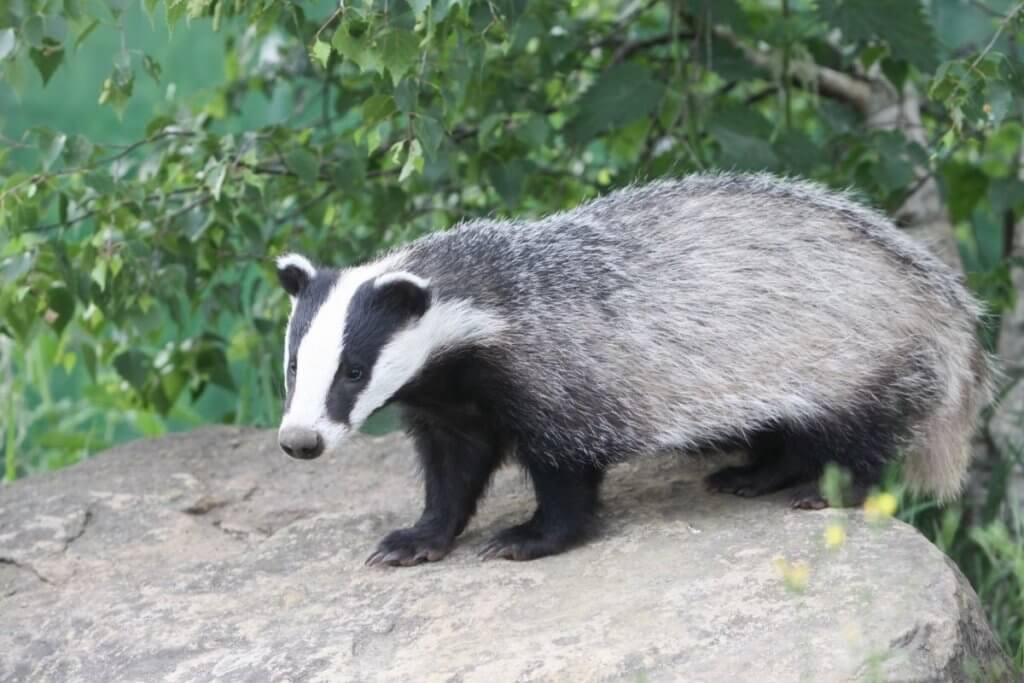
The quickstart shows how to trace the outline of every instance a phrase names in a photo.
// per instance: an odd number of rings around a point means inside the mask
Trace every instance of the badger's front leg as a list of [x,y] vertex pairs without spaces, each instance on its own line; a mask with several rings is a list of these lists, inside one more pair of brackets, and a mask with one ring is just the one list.
[[420,519],[411,527],[392,531],[379,544],[376,550],[366,561],[366,565],[408,566],[444,558],[452,548],[455,539],[465,528],[476,509],[477,503],[501,459],[500,448],[488,435],[454,430],[440,423],[427,420],[413,420],[409,426],[420,462],[425,484],[425,506]]
[[482,559],[501,558],[513,560],[529,560],[559,553],[581,542],[593,525],[599,487],[605,472],[600,468],[581,465],[570,465],[558,467],[531,459],[527,461],[527,469],[534,484],[537,507],[530,520],[499,532],[480,552]]

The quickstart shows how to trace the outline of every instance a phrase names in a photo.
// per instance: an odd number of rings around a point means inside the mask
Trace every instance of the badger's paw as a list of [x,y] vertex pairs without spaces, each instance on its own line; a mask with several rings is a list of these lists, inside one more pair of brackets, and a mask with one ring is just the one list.
[[562,534],[552,533],[532,521],[505,529],[498,533],[479,551],[480,559],[487,560],[500,558],[517,561],[526,561],[560,553],[574,544]]
[[712,492],[719,493],[727,493],[745,497],[754,497],[773,492],[779,488],[778,484],[765,475],[764,469],[757,466],[733,466],[721,469],[705,477],[704,481],[707,489]]
[[411,566],[426,562],[433,562],[443,559],[451,550],[452,542],[449,538],[433,529],[413,527],[392,531],[379,543],[375,552],[368,557],[365,563],[368,566]]

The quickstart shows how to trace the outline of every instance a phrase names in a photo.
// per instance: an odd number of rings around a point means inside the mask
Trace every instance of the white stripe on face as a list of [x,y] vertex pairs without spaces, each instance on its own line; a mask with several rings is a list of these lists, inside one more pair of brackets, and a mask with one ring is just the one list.
[[[370,264],[342,272],[326,299],[317,311],[306,333],[302,338],[297,349],[297,372],[290,403],[280,428],[299,427],[316,430],[324,440],[325,450],[336,448],[349,431],[345,426],[330,420],[326,410],[328,395],[341,358],[345,322],[349,304],[355,291],[366,281],[376,277],[389,268],[387,261]],[[287,350],[286,346],[286,369],[287,373]]]
[[287,391],[290,344],[292,322],[296,307],[296,302],[295,298],[291,298],[291,309],[285,329],[284,350],[283,366],[285,386]]
[[503,322],[493,314],[472,305],[468,300],[436,302],[411,326],[397,333],[382,349],[372,370],[369,384],[358,397],[349,417],[349,422],[354,430],[420,371],[433,353],[444,348],[483,341],[500,333],[504,326]]

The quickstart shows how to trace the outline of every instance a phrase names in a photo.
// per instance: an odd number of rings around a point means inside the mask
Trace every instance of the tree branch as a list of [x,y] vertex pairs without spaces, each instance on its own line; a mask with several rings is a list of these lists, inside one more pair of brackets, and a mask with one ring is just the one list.
[[678,40],[689,40],[694,37],[694,33],[690,31],[677,31],[679,32],[665,34],[642,39],[625,41],[619,45],[612,57],[611,65],[616,65],[627,59],[637,52]]
[[[836,99],[847,102],[863,113],[867,113],[873,92],[872,85],[868,82],[845,73],[805,60],[791,60],[788,66],[788,73],[783,75],[797,85]],[[750,46],[743,42],[728,27],[716,26],[713,33],[726,40],[743,52],[748,61],[755,66],[771,74],[781,74],[783,70],[779,58],[773,53]]]

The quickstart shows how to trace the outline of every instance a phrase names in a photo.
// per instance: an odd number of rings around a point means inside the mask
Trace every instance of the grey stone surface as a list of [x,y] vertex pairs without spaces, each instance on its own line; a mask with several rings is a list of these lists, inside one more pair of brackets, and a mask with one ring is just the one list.
[[[781,499],[744,500],[702,493],[696,467],[671,457],[653,457],[614,469],[604,489],[603,529],[589,545],[559,556],[523,564],[477,560],[476,551],[489,534],[530,514],[529,488],[515,471],[503,471],[471,527],[445,562],[404,569],[365,568],[362,562],[385,532],[414,520],[421,502],[412,456],[402,437],[364,438],[343,454],[311,462],[291,461],[278,454],[271,432],[219,428],[122,447],[62,472],[34,477],[0,489],[0,680],[7,681],[435,681],[629,680],[634,681],[959,681],[979,665],[989,681],[1009,678],[996,668],[1003,661],[971,588],[939,551],[913,529],[897,522],[871,526],[860,512],[791,511]],[[806,588],[794,592],[780,576],[780,562],[807,566]],[[823,536],[827,525],[844,523],[847,539],[838,549],[827,549]]]

